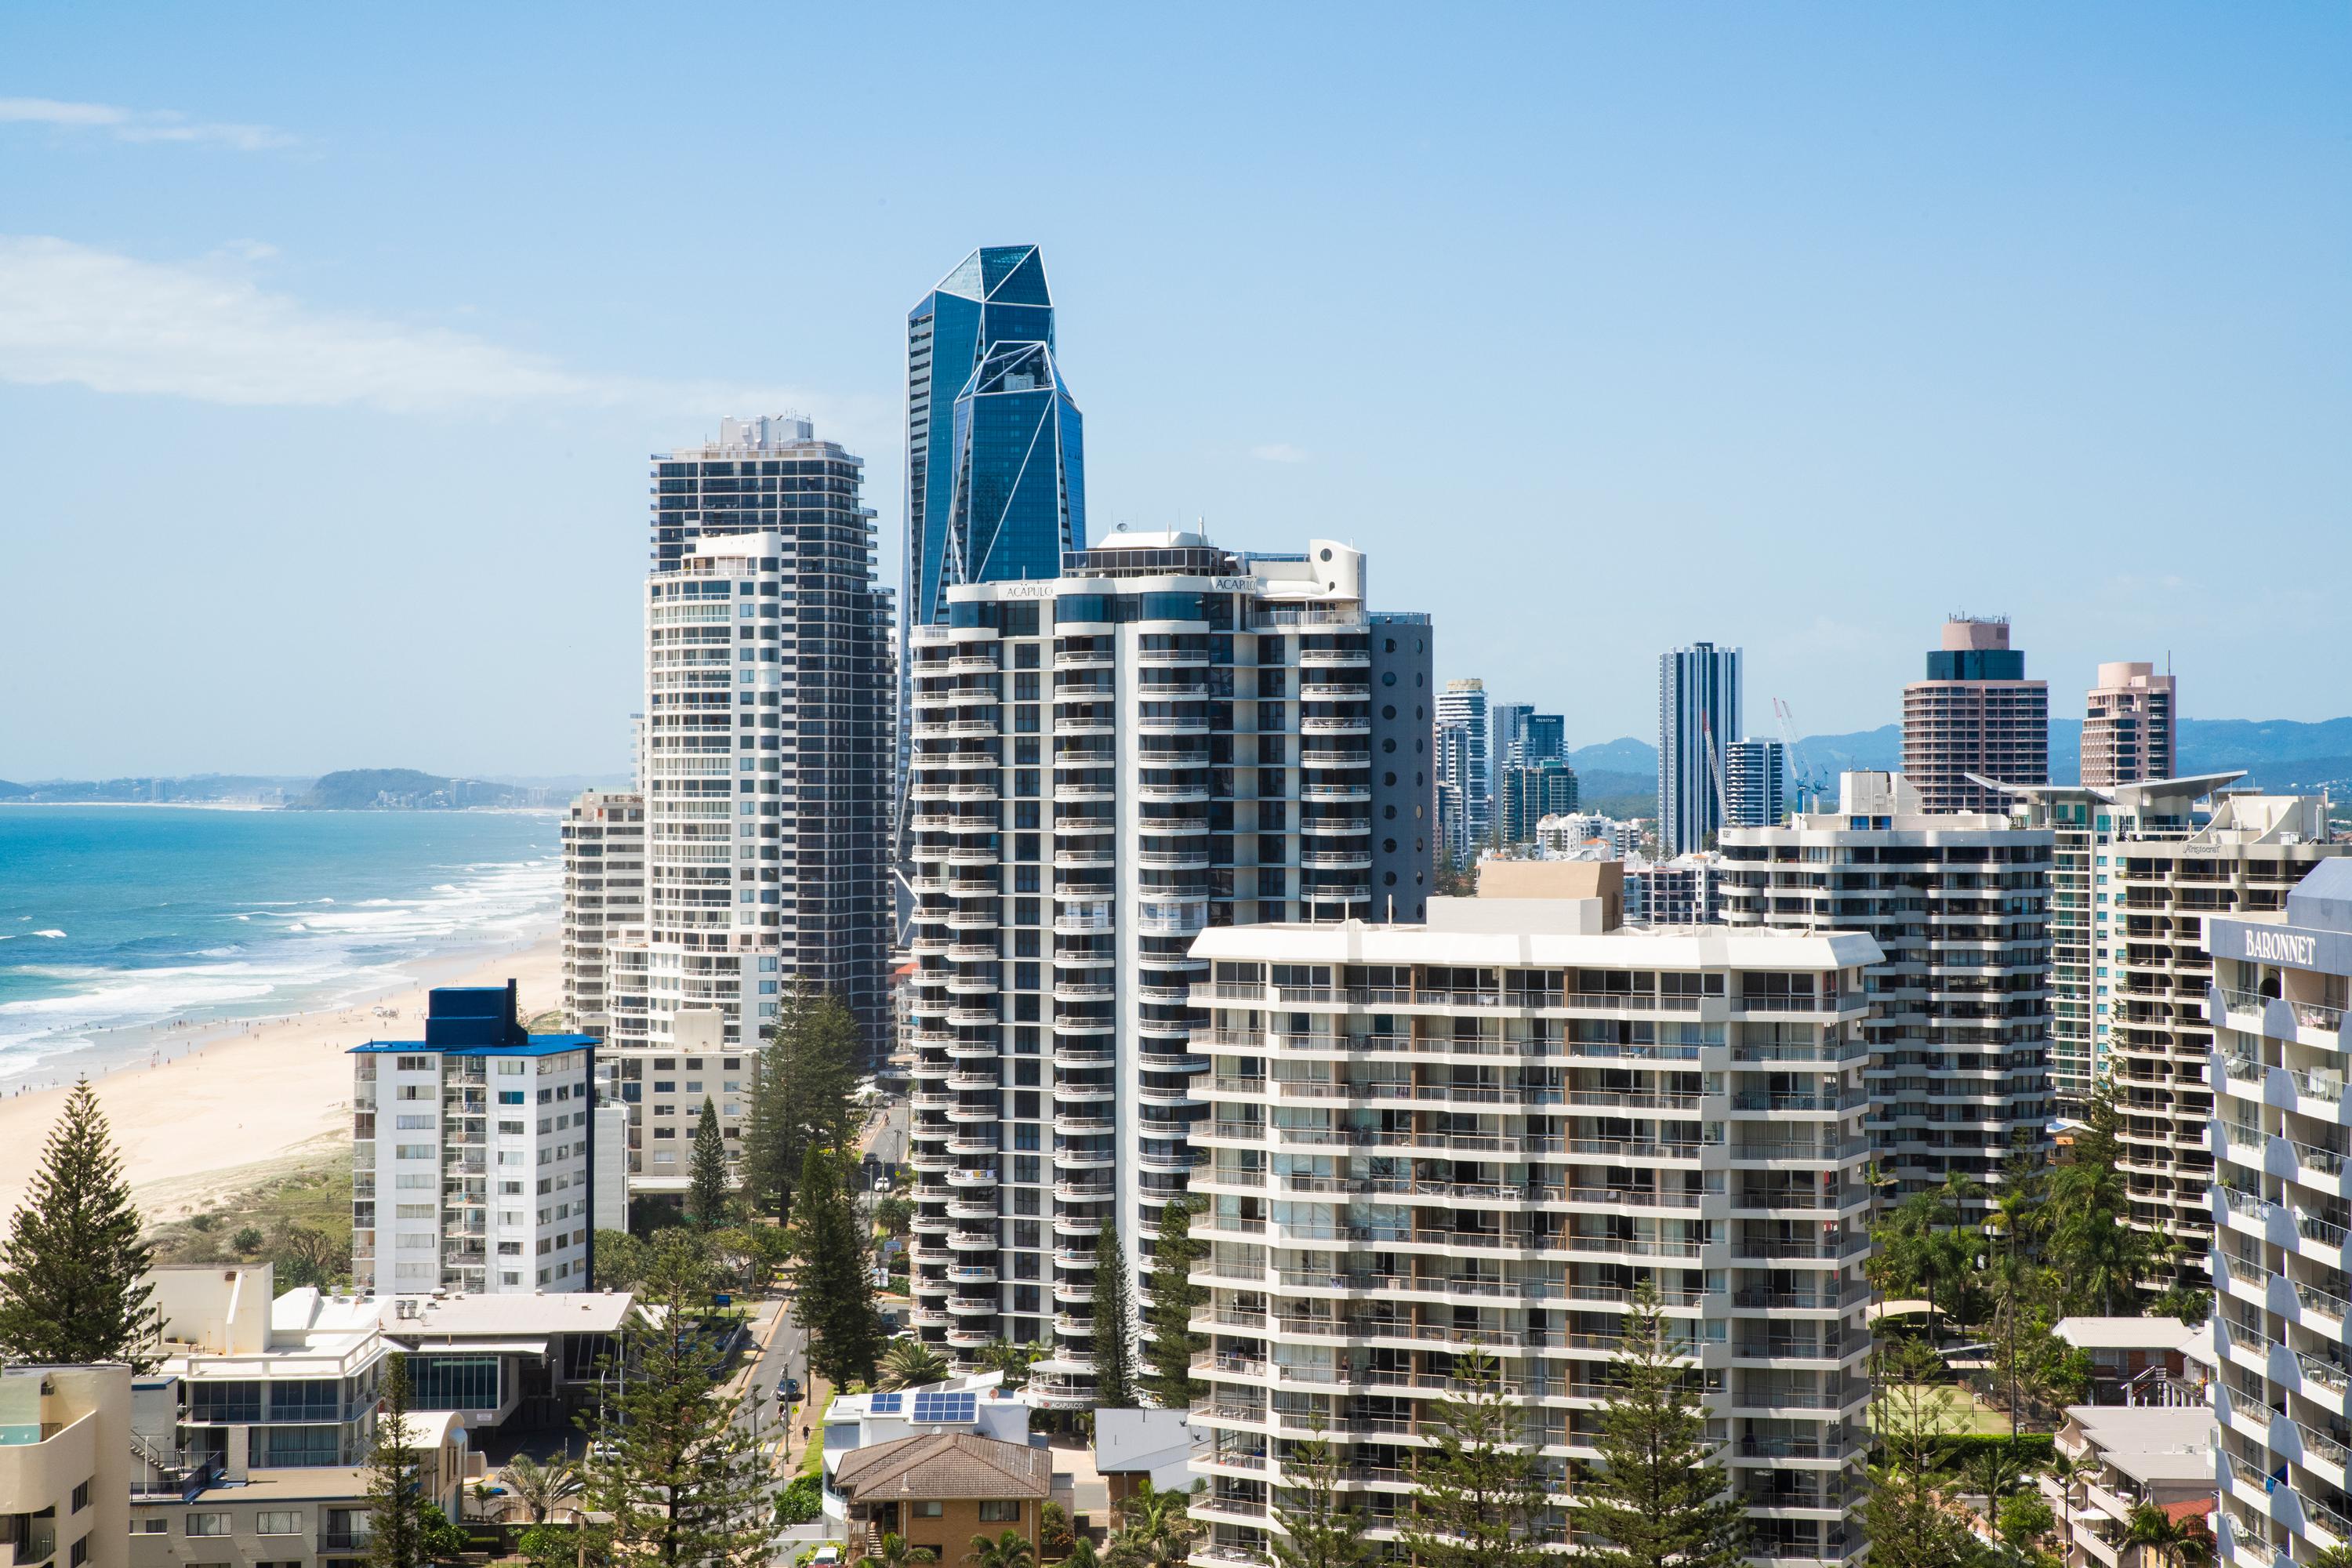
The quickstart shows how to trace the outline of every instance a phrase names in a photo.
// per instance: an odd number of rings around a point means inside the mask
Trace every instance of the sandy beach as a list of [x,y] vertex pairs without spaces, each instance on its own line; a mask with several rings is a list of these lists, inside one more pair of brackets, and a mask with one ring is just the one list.
[[[518,984],[525,1015],[560,1005],[560,947],[551,933],[515,951],[418,965],[419,984],[337,1009],[248,1026],[234,1025],[158,1040],[159,1052],[172,1059],[118,1066],[93,1081],[141,1205],[151,1220],[176,1218],[289,1167],[346,1147],[352,1079],[347,1049],[373,1038],[421,1038],[425,991],[433,985]],[[0,1217],[13,1213],[25,1194],[68,1089],[29,1090],[0,1099]],[[65,1057],[57,1065],[69,1088],[76,1063]],[[378,1005],[398,1010],[396,1020],[374,1016]]]

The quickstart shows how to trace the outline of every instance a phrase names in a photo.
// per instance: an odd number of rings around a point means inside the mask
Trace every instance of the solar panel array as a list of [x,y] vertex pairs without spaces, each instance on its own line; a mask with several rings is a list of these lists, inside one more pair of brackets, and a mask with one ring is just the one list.
[[973,1393],[918,1392],[914,1397],[912,1418],[917,1422],[968,1422],[975,1420],[977,1397]]
[[902,1396],[900,1393],[876,1394],[869,1398],[868,1412],[874,1415],[899,1415],[902,1408]]

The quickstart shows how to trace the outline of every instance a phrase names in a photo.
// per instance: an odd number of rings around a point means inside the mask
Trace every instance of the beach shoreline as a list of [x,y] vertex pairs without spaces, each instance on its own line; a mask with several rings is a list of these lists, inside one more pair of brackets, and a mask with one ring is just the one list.
[[336,1005],[268,1019],[121,1030],[88,1047],[46,1058],[0,1100],[0,1215],[11,1215],[24,1199],[65,1096],[79,1076],[89,1076],[135,1196],[163,1198],[169,1210],[147,1213],[149,1222],[183,1217],[247,1184],[268,1168],[337,1133],[348,1140],[352,1084],[348,1049],[373,1038],[421,1037],[425,992],[436,985],[517,984],[526,1016],[561,1005],[561,947],[551,926],[521,942],[450,952],[410,964],[398,983],[340,998]]

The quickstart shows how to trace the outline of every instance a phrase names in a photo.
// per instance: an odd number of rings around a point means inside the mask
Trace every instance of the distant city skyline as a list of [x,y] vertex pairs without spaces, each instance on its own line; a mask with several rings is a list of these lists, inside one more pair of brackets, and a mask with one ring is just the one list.
[[[467,16],[468,50],[418,16],[159,16],[127,33],[97,13],[22,6],[1,20],[0,563],[26,592],[0,623],[0,660],[21,672],[0,740],[0,778],[413,765],[454,773],[616,772],[636,685],[632,560],[646,455],[716,437],[721,418],[801,412],[869,463],[883,584],[901,580],[907,307],[974,246],[1034,243],[1051,258],[1055,307],[1086,325],[1056,346],[1087,411],[1089,531],[1186,523],[1234,546],[1314,531],[1360,546],[1444,627],[1436,672],[1564,716],[1570,746],[1651,732],[1656,651],[1703,637],[1747,649],[1753,715],[1786,700],[1802,733],[1846,733],[1894,720],[1926,626],[1955,609],[2008,614],[2067,719],[2109,661],[2172,662],[2189,718],[2325,720],[2346,707],[2326,662],[2278,657],[2352,631],[2326,573],[2275,568],[2240,541],[2324,546],[2345,531],[2352,333],[2336,260],[2352,244],[2352,108],[2339,89],[2352,15],[2088,7],[2031,15],[1713,11],[1704,26],[1640,12],[1497,13],[1440,36],[1369,22],[1339,47],[1315,17],[1255,16],[1246,59],[1212,17],[1112,14],[927,55],[888,14],[830,13],[723,48],[605,16]],[[1049,84],[1055,117],[1103,133],[1012,158],[970,122],[975,84],[1011,71]],[[45,590],[105,572],[108,635],[93,637],[83,595]],[[786,116],[765,86],[807,50],[839,67],[796,79]],[[767,163],[795,199],[747,205],[745,180]],[[1636,593],[1592,575],[1602,558],[1648,563]]]

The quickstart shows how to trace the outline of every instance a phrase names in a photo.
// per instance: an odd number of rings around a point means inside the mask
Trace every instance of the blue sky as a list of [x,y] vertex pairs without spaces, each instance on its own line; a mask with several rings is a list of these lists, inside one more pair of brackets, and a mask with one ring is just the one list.
[[719,416],[796,405],[862,455],[897,583],[904,310],[972,245],[1041,242],[1060,307],[1063,363],[1086,414],[1094,526],[1201,519],[1223,542],[1276,551],[1334,536],[1370,551],[1376,603],[1435,614],[1441,670],[1566,712],[1572,744],[1654,731],[1654,654],[1697,637],[1747,647],[1753,721],[1783,696],[1808,733],[1885,723],[1947,611],[2004,612],[2065,713],[2101,658],[2172,657],[2190,716],[2315,719],[2352,710],[2340,679],[2352,395],[2352,13],[2340,6],[1226,8],[825,7],[663,13],[567,7],[77,7],[41,3],[0,13],[0,776],[393,765],[520,773],[619,769],[636,689],[647,453],[714,432]]

